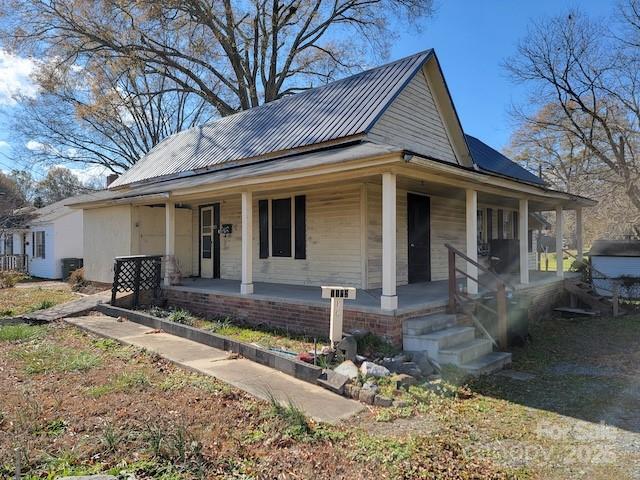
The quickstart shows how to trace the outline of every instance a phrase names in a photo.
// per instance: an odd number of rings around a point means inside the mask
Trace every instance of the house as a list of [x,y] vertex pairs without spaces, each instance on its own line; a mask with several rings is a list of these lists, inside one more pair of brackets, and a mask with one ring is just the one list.
[[[51,204],[39,209],[30,208],[18,210],[10,217],[12,225],[0,234],[0,258],[2,262],[0,269],[15,269],[24,271],[35,277],[50,279],[63,279],[63,273],[62,260],[66,258],[82,258],[84,245],[83,240],[83,215],[81,211],[69,208],[65,204],[72,199],[65,199]],[[76,201],[82,201],[85,196],[81,195],[72,198]]]
[[[592,200],[547,188],[542,180],[474,137],[464,134],[434,50],[430,50],[167,137],[105,191],[70,206],[84,211],[85,274],[89,280],[111,282],[114,256],[157,253],[176,260],[164,264],[165,292],[169,302],[208,314],[222,314],[320,335],[328,333],[326,306],[320,299],[320,285],[350,285],[362,290],[355,301],[345,303],[345,328],[364,327],[400,343],[408,320],[445,311],[452,274],[470,296],[478,292],[478,269],[492,261],[492,244],[507,254],[516,271],[509,272],[522,287],[539,285],[532,231],[540,228],[538,212],[555,211],[561,223],[565,210],[575,210],[580,220],[582,208],[593,204]],[[563,271],[542,281],[550,298],[558,289]],[[184,280],[181,285],[171,285],[171,270],[177,266]],[[449,261],[452,255],[459,260],[454,272]]]

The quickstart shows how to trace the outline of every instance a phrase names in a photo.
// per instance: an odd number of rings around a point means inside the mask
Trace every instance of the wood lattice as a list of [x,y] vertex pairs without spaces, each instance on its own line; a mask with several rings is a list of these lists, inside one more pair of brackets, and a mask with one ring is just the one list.
[[116,257],[114,265],[114,280],[112,286],[112,293],[111,304],[114,305],[117,293],[126,292],[133,292],[133,299],[132,306],[137,307],[139,303],[141,291],[153,291],[154,297],[157,297],[160,289],[161,275],[161,256],[138,255],[136,256]]

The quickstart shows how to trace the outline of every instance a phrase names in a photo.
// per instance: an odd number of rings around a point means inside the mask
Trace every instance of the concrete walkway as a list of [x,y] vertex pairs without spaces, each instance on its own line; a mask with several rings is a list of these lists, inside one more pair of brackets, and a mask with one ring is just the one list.
[[44,323],[62,319],[69,316],[76,315],[87,312],[92,309],[97,305],[101,303],[108,303],[111,298],[111,291],[104,291],[95,294],[82,297],[75,300],[57,305],[48,309],[23,314],[18,316],[19,319]]
[[364,408],[362,404],[335,394],[321,387],[302,381],[278,371],[245,359],[229,359],[229,353],[221,350],[162,332],[156,333],[152,329],[126,320],[120,321],[108,316],[82,316],[71,318],[65,318],[66,322],[93,333],[152,351],[184,368],[216,378],[243,390],[261,399],[269,400],[270,395],[282,402],[291,402],[304,411],[306,415],[316,420],[331,423],[350,417]]

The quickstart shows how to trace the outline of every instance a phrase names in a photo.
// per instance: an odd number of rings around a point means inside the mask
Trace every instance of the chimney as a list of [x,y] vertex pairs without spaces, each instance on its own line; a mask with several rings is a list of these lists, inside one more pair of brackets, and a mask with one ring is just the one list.
[[106,187],[108,188],[114,181],[118,179],[119,175],[114,173],[110,174],[106,177]]

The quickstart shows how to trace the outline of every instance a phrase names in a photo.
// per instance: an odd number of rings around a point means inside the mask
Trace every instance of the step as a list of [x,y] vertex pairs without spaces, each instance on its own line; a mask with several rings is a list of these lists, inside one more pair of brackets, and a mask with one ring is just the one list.
[[436,313],[409,319],[403,321],[403,334],[415,336],[419,335],[428,334],[457,324],[457,318],[455,314]]
[[468,363],[488,353],[492,352],[492,343],[490,340],[483,338],[479,338],[443,349],[438,352],[437,361],[442,364],[451,364],[459,366],[463,364]]
[[512,358],[512,354],[507,352],[491,352],[470,362],[468,362],[459,366],[469,374],[473,376],[477,376],[496,372],[511,364]]
[[457,326],[422,335],[409,335],[405,334],[403,337],[403,350],[407,352],[427,352],[430,357],[437,358],[439,350],[455,345],[468,342],[475,338],[475,330],[473,327]]

